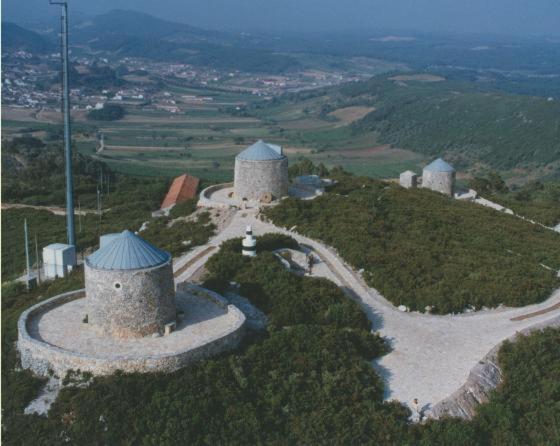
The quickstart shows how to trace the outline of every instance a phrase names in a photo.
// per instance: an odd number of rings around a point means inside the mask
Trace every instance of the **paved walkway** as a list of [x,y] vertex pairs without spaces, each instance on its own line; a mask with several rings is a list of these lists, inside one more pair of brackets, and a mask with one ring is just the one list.
[[[279,232],[291,235],[299,242],[311,247],[327,267],[314,268],[314,274],[324,275],[339,285],[360,304],[372,322],[373,330],[377,331],[389,341],[392,351],[372,364],[386,381],[386,400],[395,399],[409,405],[414,398],[419,398],[420,406],[427,408],[450,395],[466,381],[470,370],[490,350],[505,339],[530,326],[560,318],[560,288],[546,302],[521,308],[502,308],[458,315],[441,316],[402,312],[397,309],[374,289],[367,286],[359,275],[355,272],[330,248],[318,242],[256,219],[256,210],[244,210],[237,213],[229,226],[205,245],[201,246],[175,261],[175,270],[183,269],[176,279],[178,283],[185,281],[208,260],[215,250],[200,255],[211,246],[217,247],[222,241],[244,235],[246,225],[252,225],[255,236],[270,232]],[[552,307],[553,311],[541,312]]]

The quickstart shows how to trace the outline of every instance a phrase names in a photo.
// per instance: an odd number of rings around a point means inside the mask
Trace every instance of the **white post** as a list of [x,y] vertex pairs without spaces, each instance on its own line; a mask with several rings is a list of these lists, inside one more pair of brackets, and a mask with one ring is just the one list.
[[244,256],[248,256],[252,257],[256,256],[256,241],[252,234],[252,227],[247,225],[245,237],[242,242],[242,253]]

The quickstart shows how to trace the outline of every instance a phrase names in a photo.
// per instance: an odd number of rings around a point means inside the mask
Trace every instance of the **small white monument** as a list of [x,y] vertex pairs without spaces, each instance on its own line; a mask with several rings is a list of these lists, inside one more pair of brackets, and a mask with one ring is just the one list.
[[256,256],[256,241],[252,233],[252,226],[247,226],[246,230],[245,237],[242,242],[242,254],[246,256],[250,256],[252,257]]

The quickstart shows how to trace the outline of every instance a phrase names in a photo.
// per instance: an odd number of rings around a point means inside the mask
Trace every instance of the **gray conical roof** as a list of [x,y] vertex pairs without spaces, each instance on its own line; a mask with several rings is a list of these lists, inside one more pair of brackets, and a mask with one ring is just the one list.
[[455,169],[449,164],[442,159],[438,158],[424,168],[424,170],[428,171],[437,172],[455,172]]
[[267,143],[261,140],[258,141],[250,146],[242,152],[238,154],[236,158],[242,160],[260,161],[271,160],[279,160],[284,158],[281,152],[281,147],[279,146]]
[[125,230],[106,245],[86,258],[87,265],[95,269],[112,270],[128,270],[150,268],[166,263],[170,260],[170,254],[157,248],[130,231]]

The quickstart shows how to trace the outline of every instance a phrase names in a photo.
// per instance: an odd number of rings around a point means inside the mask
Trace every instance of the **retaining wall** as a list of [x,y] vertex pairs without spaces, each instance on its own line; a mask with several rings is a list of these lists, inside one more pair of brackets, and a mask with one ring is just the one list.
[[199,293],[206,292],[207,297],[228,311],[234,319],[233,325],[229,332],[211,339],[201,346],[184,351],[179,351],[167,354],[143,356],[132,356],[96,357],[63,349],[40,340],[30,335],[28,328],[28,324],[31,319],[55,307],[84,296],[85,289],[59,295],[38,304],[23,312],[18,321],[18,341],[17,346],[20,356],[22,367],[30,370],[39,376],[49,376],[50,372],[60,377],[64,377],[69,369],[78,370],[96,375],[109,375],[119,370],[126,373],[139,372],[171,372],[189,365],[195,362],[237,347],[242,340],[245,330],[245,317],[241,311],[232,305],[228,305],[224,298],[208,290],[200,288]]

